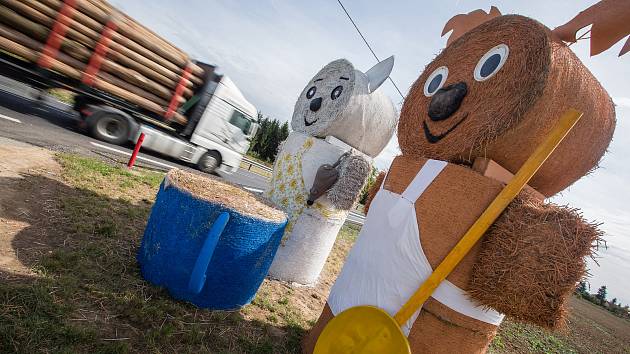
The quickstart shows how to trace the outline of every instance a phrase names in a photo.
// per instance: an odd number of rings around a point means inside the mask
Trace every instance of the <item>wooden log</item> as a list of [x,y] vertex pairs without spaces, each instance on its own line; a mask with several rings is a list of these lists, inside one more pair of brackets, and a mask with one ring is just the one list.
[[[144,87],[157,94],[168,101],[172,97],[173,89],[169,89],[154,81],[148,79],[140,74],[136,71],[127,68],[115,62],[106,59],[103,63],[103,69],[125,80],[128,80],[137,86]],[[28,22],[24,19],[13,15],[10,22],[13,26],[21,29],[25,27],[27,33],[31,34],[36,40],[44,41],[47,34],[43,34],[48,30],[44,27],[39,27],[33,22]],[[82,61],[87,61],[91,53],[82,51],[73,57]],[[192,91],[188,89],[184,94],[187,98],[192,96]],[[49,23],[54,20],[48,18],[40,18],[41,21]],[[6,15],[12,15],[10,12]]]
[[[0,6],[0,20],[25,33],[40,41],[44,42],[48,37],[49,29],[42,25],[38,24],[3,6]],[[110,56],[115,62],[128,67],[146,76],[155,81],[163,84],[168,87],[173,87],[173,89],[164,88],[159,90],[165,97],[171,95],[177,85],[177,81],[169,79],[131,59],[117,52],[110,52]],[[63,38],[61,49],[75,58],[81,61],[87,62],[92,53],[85,47],[71,40]],[[116,70],[122,67],[108,60],[104,68],[108,71],[117,74]],[[192,96],[192,91],[187,88],[184,93],[186,97]],[[128,72],[124,70],[120,73],[123,75]],[[152,85],[149,81],[149,85],[156,86]]]
[[[154,53],[126,37],[123,36],[117,32],[114,32],[112,38],[113,41],[122,46],[132,50],[148,59],[156,61],[161,65],[177,73],[181,70],[177,65],[160,56],[155,55]],[[99,34],[102,30],[104,25],[81,12],[76,12],[73,17],[72,27],[94,39],[93,34]],[[50,7],[54,5],[55,1],[37,0],[19,0],[28,6],[53,18],[57,15],[58,8]],[[61,2],[57,2],[57,6],[60,6]],[[7,0],[10,1],[18,1],[16,0]]]
[[[170,79],[166,84],[174,89],[179,81],[179,75],[175,72],[171,71],[148,59],[134,52],[126,47],[114,42],[111,47],[121,55],[128,58],[120,60],[138,68],[139,65],[147,66],[147,70],[153,70]],[[52,28],[56,20],[57,13],[51,9],[47,12],[54,17],[51,17],[35,9],[20,1],[14,0],[5,0],[7,5],[21,14],[31,19],[48,28]],[[67,34],[70,39],[76,40],[84,44],[90,48],[94,48],[100,34],[83,25],[72,19],[68,19],[70,24]],[[185,82],[186,88],[193,88],[193,83],[188,80]],[[188,89],[185,93],[189,98],[192,94],[192,91]],[[177,72],[180,70],[175,66]],[[172,85],[167,84],[172,83]]]
[[[36,23],[24,17],[5,6],[0,5],[0,21],[27,34],[40,41],[45,42],[48,37],[50,30],[44,26]],[[80,60],[86,61],[90,55],[90,51],[81,44],[67,38],[62,38],[61,50]]]
[[[136,42],[158,55],[175,63],[178,67],[183,68],[190,60],[186,54],[132,19],[109,5],[95,4],[95,2],[87,0],[76,0],[80,11],[103,25],[106,23],[113,14],[119,14],[123,19],[119,25],[119,31],[125,37]],[[202,80],[198,76],[204,73],[203,69],[194,64],[192,66],[195,76],[191,77],[191,81],[197,85],[202,84]],[[61,0],[40,0],[48,5],[52,8],[56,9],[61,6]],[[105,12],[105,8],[110,9]]]
[[[180,67],[185,67],[190,60],[187,54],[164,39],[148,28],[142,25],[127,15],[123,13],[105,1],[97,0],[85,0],[97,7],[105,13],[119,13],[126,19],[125,24],[128,26],[132,33],[138,33],[143,34],[137,39],[143,41],[147,38],[151,39],[144,44],[151,48],[156,44],[157,46],[155,52],[160,55],[178,55],[180,59],[178,61],[174,58],[170,59]],[[192,63],[191,67],[193,76],[191,77],[193,82],[197,85],[201,84],[201,82],[197,82],[197,76],[205,74],[202,68]]]
[[[123,88],[133,93],[150,100],[162,106],[168,106],[169,102],[165,99],[159,97],[138,87],[132,85],[107,73],[101,71],[97,75],[107,82]],[[40,53],[45,45],[19,32],[0,24],[0,35],[12,41]],[[87,64],[81,62],[64,53],[60,52],[57,57],[59,61],[67,65],[84,73],[87,66]]]
[[[111,84],[100,78],[94,79],[94,87],[98,89],[109,93],[124,99],[139,106],[157,114],[162,116],[167,112],[165,108],[145,98],[139,96],[129,91]],[[39,53],[0,35],[0,48],[18,56],[22,57],[31,62],[36,62],[39,57]],[[50,69],[72,78],[80,80],[82,75],[81,71],[58,60],[52,59]],[[175,113],[172,120],[180,124],[187,124],[186,118],[179,113]]]
[[124,18],[124,22],[133,33],[139,34],[141,39],[147,38],[151,41],[147,44],[150,46],[157,46],[158,50],[155,52],[166,50],[165,55],[171,56],[170,60],[178,64],[180,67],[185,65],[189,60],[188,55],[181,50],[162,38],[158,35],[148,28],[140,24],[132,18],[115,8],[105,1],[95,0],[84,0],[95,6],[105,13],[119,13]]
[[[26,18],[27,18],[50,29],[56,21],[56,13],[51,17],[46,14],[41,12],[36,9],[32,8],[22,1],[12,0],[3,0],[3,3],[9,8],[10,8]],[[72,39],[90,48],[95,47],[95,42],[93,39],[77,30],[71,25],[68,26],[67,34],[68,38]],[[71,24],[75,21],[70,20],[69,23]]]
[[[60,7],[63,3],[61,1],[55,0],[50,1],[46,0],[20,0],[32,8],[33,8],[52,17],[56,16],[58,12]],[[78,22],[91,29],[98,32],[102,29],[103,25],[85,14],[79,11],[74,14],[73,18],[77,20]],[[52,10],[52,15],[48,12]]]
[[101,69],[107,72],[115,75],[126,81],[128,81],[138,86],[146,89],[167,100],[171,98],[173,91],[166,88],[160,84],[147,78],[138,72],[120,65],[112,60],[105,59],[101,65]]

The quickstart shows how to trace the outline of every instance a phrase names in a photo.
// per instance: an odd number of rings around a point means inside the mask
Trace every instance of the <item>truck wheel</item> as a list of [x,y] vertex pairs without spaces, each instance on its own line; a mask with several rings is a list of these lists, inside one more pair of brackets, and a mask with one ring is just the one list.
[[116,145],[120,145],[128,141],[130,127],[128,122],[125,118],[115,114],[103,114],[94,122],[92,124],[90,128],[91,135],[95,138]]
[[208,173],[214,173],[218,169],[221,164],[221,157],[219,153],[215,151],[208,151],[201,157],[197,164],[199,170]]

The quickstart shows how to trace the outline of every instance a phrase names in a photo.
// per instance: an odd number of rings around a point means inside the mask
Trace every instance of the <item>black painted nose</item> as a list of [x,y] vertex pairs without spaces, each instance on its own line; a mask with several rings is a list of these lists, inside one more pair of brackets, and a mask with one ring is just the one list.
[[310,103],[310,110],[314,112],[318,111],[321,107],[322,99],[320,96],[319,98],[313,99]]
[[442,88],[435,93],[432,97],[430,104],[429,103],[428,115],[432,121],[440,121],[448,118],[459,109],[462,101],[467,93],[467,86],[465,82],[459,82]]

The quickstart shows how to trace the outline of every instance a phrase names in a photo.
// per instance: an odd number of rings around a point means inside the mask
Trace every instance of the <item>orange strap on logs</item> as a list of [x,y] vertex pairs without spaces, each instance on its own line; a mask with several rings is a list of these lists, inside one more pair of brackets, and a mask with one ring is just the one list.
[[40,55],[37,64],[42,67],[47,69],[51,67],[52,63],[52,60],[56,58],[62,42],[65,37],[70,21],[76,10],[76,0],[64,0],[62,5],[58,13],[54,24]]
[[115,22],[110,20],[106,24],[101,32],[93,53],[90,58],[81,81],[87,85],[92,85],[96,76],[100,69],[101,65],[109,50],[113,34],[115,33],[117,26]]
[[170,119],[173,115],[178,107],[178,100],[182,95],[185,88],[185,83],[188,79],[192,71],[192,66],[189,61],[182,73],[179,81],[177,85],[167,110],[165,114],[165,119]]

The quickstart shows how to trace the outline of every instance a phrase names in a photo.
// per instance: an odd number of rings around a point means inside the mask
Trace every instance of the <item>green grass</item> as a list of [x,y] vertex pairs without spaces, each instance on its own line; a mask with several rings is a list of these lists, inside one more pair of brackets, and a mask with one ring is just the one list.
[[489,353],[503,353],[510,352],[518,348],[522,353],[524,351],[532,353],[544,353],[548,354],[555,353],[563,353],[567,354],[579,352],[571,346],[571,345],[555,334],[535,326],[507,320],[503,322],[497,335],[493,341],[489,349]]
[[338,235],[338,238],[351,243],[354,243],[358,235],[360,230],[360,226],[352,224],[345,224],[340,231]]
[[48,94],[53,97],[60,101],[70,105],[74,105],[74,100],[75,94],[67,90],[56,88],[54,89],[50,89],[48,90]]
[[[254,301],[240,311],[230,312],[201,310],[189,304],[174,300],[162,289],[150,285],[141,278],[135,258],[153,200],[164,174],[140,169],[130,172],[126,168],[109,165],[98,160],[67,154],[59,154],[57,159],[63,169],[62,182],[39,176],[27,177],[24,185],[35,185],[47,194],[30,205],[29,215],[42,214],[43,203],[46,202],[46,222],[38,223],[36,232],[46,235],[46,241],[52,244],[48,251],[32,256],[27,263],[38,276],[8,283],[0,282],[0,352],[36,353],[40,352],[141,353],[200,352],[251,353],[299,353],[299,342],[305,332],[313,323],[312,319],[305,319],[292,301],[293,290],[285,287],[278,288],[266,281]],[[345,230],[344,237],[351,238],[352,231]]]
[[124,193],[139,187],[144,187],[157,188],[163,179],[164,174],[140,169],[141,173],[132,172],[125,168],[121,167],[112,166],[95,159],[66,154],[58,154],[57,159],[64,168],[64,175],[75,187],[100,190],[102,186],[113,187]]
[[[38,276],[10,282],[0,281],[0,352],[44,353],[140,353],[298,353],[300,340],[317,318],[305,315],[303,298],[312,296],[303,289],[284,286],[277,282],[265,281],[252,303],[239,311],[207,311],[173,299],[162,289],[149,285],[140,277],[135,258],[152,202],[164,174],[140,169],[130,172],[126,168],[109,165],[98,160],[62,153],[57,158],[63,169],[62,181],[39,176],[25,177],[24,184],[36,185],[43,195],[32,198],[29,213],[41,221],[35,223],[32,232],[51,246],[36,254],[26,254],[20,257]],[[505,320],[490,348],[489,353],[571,353],[578,352],[563,337],[528,325],[518,324]],[[346,225],[342,229],[329,263],[340,269],[345,254],[358,235],[359,227]]]

